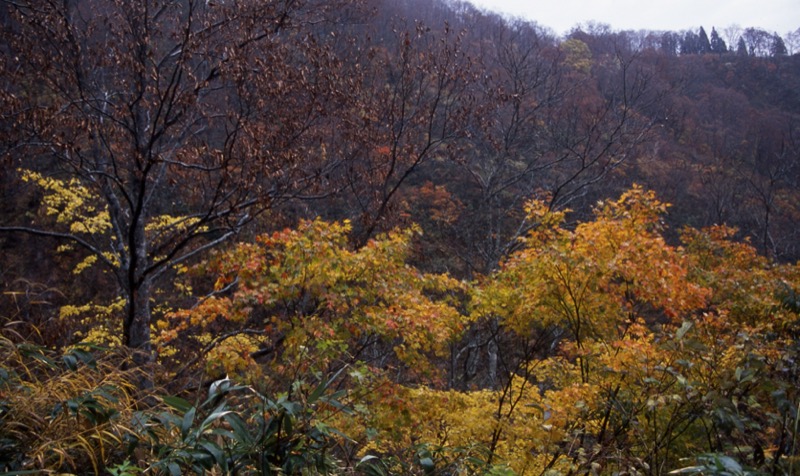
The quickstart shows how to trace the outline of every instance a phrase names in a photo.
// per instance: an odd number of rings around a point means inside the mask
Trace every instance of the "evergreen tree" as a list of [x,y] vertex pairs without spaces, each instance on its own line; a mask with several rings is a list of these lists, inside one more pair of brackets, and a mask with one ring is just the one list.
[[720,37],[717,31],[712,26],[712,30],[710,38],[710,49],[712,53],[720,54],[721,55],[727,53],[728,49],[726,44],[724,40]]
[[697,45],[698,53],[703,54],[709,53],[712,51],[709,39],[707,34],[702,26],[701,26],[698,33],[697,38]]
[[747,46],[743,38],[741,37],[740,37],[737,44],[736,53],[739,56],[747,56],[748,54]]

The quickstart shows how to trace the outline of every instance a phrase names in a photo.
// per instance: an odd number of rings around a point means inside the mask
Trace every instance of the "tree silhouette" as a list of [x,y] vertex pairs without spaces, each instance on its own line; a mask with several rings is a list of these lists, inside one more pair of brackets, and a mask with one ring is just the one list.
[[710,42],[708,36],[703,27],[700,27],[697,39],[698,43],[698,53],[703,54],[712,52],[712,47]]
[[727,46],[724,40],[720,37],[715,28],[712,27],[710,39],[710,52],[718,54],[724,54],[728,52]]

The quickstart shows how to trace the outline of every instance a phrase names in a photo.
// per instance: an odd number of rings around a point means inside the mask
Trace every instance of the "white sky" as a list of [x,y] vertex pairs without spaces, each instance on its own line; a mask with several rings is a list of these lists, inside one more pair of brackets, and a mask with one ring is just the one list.
[[761,28],[771,33],[776,32],[782,35],[800,28],[800,0],[567,0],[469,0],[475,5],[481,8],[534,21],[542,26],[551,28],[558,34],[566,33],[579,23],[590,21],[609,24],[613,30],[665,30],[678,31],[703,27],[709,34],[713,26],[719,31],[733,25]]

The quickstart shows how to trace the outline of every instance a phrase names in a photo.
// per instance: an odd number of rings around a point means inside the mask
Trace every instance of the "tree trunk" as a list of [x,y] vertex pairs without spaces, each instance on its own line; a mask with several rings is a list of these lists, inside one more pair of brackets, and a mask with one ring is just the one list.
[[497,340],[499,329],[499,325],[498,318],[494,317],[490,321],[490,336],[487,347],[488,359],[488,370],[489,388],[493,389],[497,389],[498,377],[498,360],[499,348]]
[[141,389],[152,387],[151,365],[153,360],[150,331],[151,313],[150,302],[152,291],[152,284],[149,279],[145,279],[136,287],[130,290],[128,300],[123,331],[124,343],[132,352],[132,366],[142,372],[138,382]]
[[144,274],[148,263],[147,243],[145,235],[144,220],[137,218],[144,214],[140,210],[134,218],[129,237],[128,248],[131,252],[126,277],[127,304],[123,329],[124,343],[132,352],[132,366],[142,372],[139,381],[140,388],[148,388],[152,386],[152,370],[151,365],[153,360],[150,330],[151,316],[151,303],[153,284],[151,276]]

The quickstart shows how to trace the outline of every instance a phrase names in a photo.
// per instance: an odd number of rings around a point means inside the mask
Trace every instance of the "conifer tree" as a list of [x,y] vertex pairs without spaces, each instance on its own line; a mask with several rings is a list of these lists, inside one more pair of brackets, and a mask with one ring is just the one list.
[[710,53],[712,50],[710,42],[707,34],[702,26],[701,26],[698,33],[697,38],[697,43],[698,53],[703,54]]
[[721,55],[727,53],[728,49],[725,42],[719,35],[715,28],[712,27],[710,39],[710,51],[713,53],[719,54]]
[[748,54],[746,43],[742,37],[740,37],[737,44],[736,53],[739,56],[747,56]]
[[680,51],[682,55],[692,54],[696,54],[700,52],[699,47],[699,39],[698,35],[691,31],[687,31],[682,39],[681,44]]

